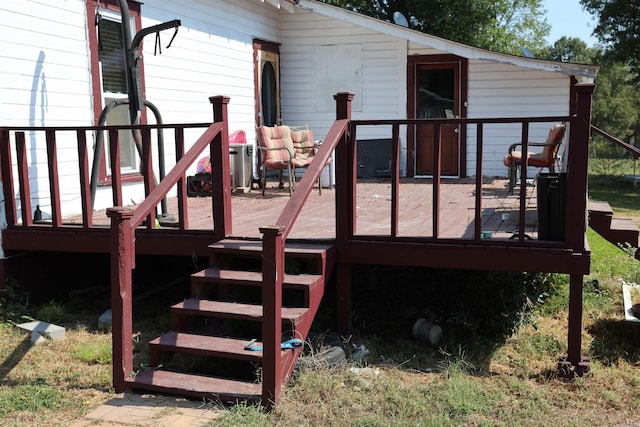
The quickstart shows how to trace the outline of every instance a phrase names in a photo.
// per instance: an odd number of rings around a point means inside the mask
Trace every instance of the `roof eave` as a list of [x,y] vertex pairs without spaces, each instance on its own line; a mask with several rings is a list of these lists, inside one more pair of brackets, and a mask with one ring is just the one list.
[[448,40],[387,22],[313,0],[299,0],[295,3],[303,9],[329,17],[358,25],[381,33],[390,35],[439,50],[467,58],[513,65],[528,68],[560,73],[590,80],[594,79],[599,69],[599,66],[552,61],[518,56],[491,51]]

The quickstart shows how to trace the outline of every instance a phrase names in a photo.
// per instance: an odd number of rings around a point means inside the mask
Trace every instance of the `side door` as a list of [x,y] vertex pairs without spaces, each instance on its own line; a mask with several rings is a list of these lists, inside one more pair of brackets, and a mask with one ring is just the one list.
[[[410,68],[412,75],[409,81],[409,118],[457,118],[467,116],[463,96],[466,92],[466,79],[464,74],[466,69],[461,60],[455,60],[453,55],[437,55],[433,57],[423,57],[422,61],[415,62]],[[441,175],[455,177],[467,175],[464,166],[465,162],[466,144],[462,127],[455,125],[442,125],[440,129],[440,141]],[[416,125],[409,135],[409,149],[413,162],[413,176],[430,176],[434,174],[434,161],[435,125]]]

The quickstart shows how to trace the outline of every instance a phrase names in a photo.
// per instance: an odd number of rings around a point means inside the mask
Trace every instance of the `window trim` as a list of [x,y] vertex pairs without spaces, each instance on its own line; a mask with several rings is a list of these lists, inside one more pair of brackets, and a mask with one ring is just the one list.
[[[90,61],[91,85],[93,104],[94,125],[97,125],[102,111],[104,107],[103,102],[102,82],[101,79],[97,29],[95,25],[96,13],[97,9],[105,9],[120,14],[119,2],[116,0],[88,0],[86,3],[86,8]],[[107,186],[112,184],[111,175],[108,174],[106,158],[107,154],[106,147],[104,143],[99,169],[98,180],[98,184],[102,186]],[[133,19],[135,31],[136,33],[142,29],[141,16],[141,3],[136,1],[127,0],[130,15]],[[143,178],[140,172],[123,172],[121,177],[123,182],[141,182]],[[142,96],[145,97],[144,64],[141,60],[140,67],[140,78],[142,90]],[[141,123],[146,125],[147,121],[147,116],[146,111],[142,110]]]

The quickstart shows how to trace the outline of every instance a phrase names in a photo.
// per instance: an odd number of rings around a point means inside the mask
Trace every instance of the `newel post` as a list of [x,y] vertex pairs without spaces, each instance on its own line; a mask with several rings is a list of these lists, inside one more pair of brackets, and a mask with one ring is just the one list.
[[281,356],[282,326],[281,314],[282,310],[282,287],[285,271],[285,256],[283,234],[283,229],[279,226],[260,227],[260,231],[263,235],[263,254],[262,263],[263,285],[262,295],[263,315],[263,338],[262,393],[262,405],[269,408],[278,403],[283,379],[281,378],[282,366]]
[[[347,135],[343,135],[336,148],[336,237],[338,241],[344,241],[348,239],[353,231],[353,223],[355,212],[355,187],[356,183],[355,178],[356,172],[355,163],[356,159],[355,152],[355,145],[348,140]],[[336,120],[351,119],[352,107],[352,101],[355,96],[353,93],[345,92],[338,92],[334,97],[336,104]]]
[[120,207],[107,208],[107,215],[111,220],[110,249],[110,256],[112,327],[112,347],[113,385],[117,394],[125,390],[125,380],[131,375],[133,368],[132,343],[132,271],[135,265],[135,259],[134,232],[131,227],[132,209]]
[[[566,227],[566,240],[575,251],[583,254],[585,250],[584,241],[587,224],[586,219],[587,202],[588,150],[591,131],[591,116],[592,96],[595,88],[594,84],[577,84],[575,88],[577,96],[577,117],[571,123],[569,144],[568,148],[567,205],[565,221]],[[569,311],[568,322],[568,352],[565,360],[561,359],[559,366],[561,374],[571,376],[582,375],[590,370],[589,358],[581,355],[582,318],[583,312],[582,302],[583,296],[583,274],[571,273],[570,278]]]
[[209,99],[213,107],[214,122],[224,124],[221,133],[216,136],[210,147],[210,156],[212,171],[212,212],[214,224],[214,236],[215,240],[220,240],[232,234],[231,191],[231,178],[228,131],[228,110],[227,108],[230,98],[225,96],[212,96]]
[[595,88],[594,84],[577,84],[575,88],[577,95],[577,118],[571,122],[570,135],[568,146],[567,179],[568,196],[566,214],[566,241],[576,250],[584,250],[584,234],[586,229],[587,189],[589,144],[591,132],[591,116],[592,96]]
[[[355,204],[357,167],[356,162],[356,155],[355,128],[350,126],[350,135],[343,135],[336,149],[336,201],[335,205],[336,211],[336,240],[338,245],[347,241],[355,231],[355,216],[356,208]],[[351,265],[343,263],[337,263],[337,328],[340,334],[348,335],[351,325]],[[346,119],[350,121],[352,113],[352,101],[355,95],[347,92],[340,92],[333,97],[336,101],[336,120]]]

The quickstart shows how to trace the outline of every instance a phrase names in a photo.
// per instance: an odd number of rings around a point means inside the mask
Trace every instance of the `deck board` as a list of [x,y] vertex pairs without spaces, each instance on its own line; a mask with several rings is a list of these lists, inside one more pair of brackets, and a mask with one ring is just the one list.
[[[262,237],[258,229],[262,226],[273,225],[289,200],[288,189],[276,189],[273,183],[268,183],[265,197],[256,187],[247,193],[236,192],[232,194],[233,237]],[[439,238],[473,238],[475,207],[475,182],[473,178],[442,179],[441,184]],[[399,226],[398,235],[404,237],[433,237],[433,211],[432,202],[433,188],[431,179],[407,178],[401,180],[399,191]],[[389,179],[358,180],[356,198],[357,214],[356,235],[390,235],[391,185]],[[517,230],[518,208],[518,196],[507,194],[505,178],[485,178],[483,185],[481,229],[489,232],[493,239],[508,238]],[[315,187],[297,220],[289,237],[296,239],[331,239],[335,237],[335,191],[324,189],[321,196]],[[188,229],[201,230],[213,229],[210,197],[191,197],[187,199],[189,225]],[[536,225],[537,221],[535,187],[531,186],[527,188],[525,233],[534,239],[537,235]],[[170,197],[167,202],[167,214],[177,217],[177,200]],[[95,211],[94,224],[109,224],[105,211]],[[508,213],[509,219],[503,221],[503,213]]]

